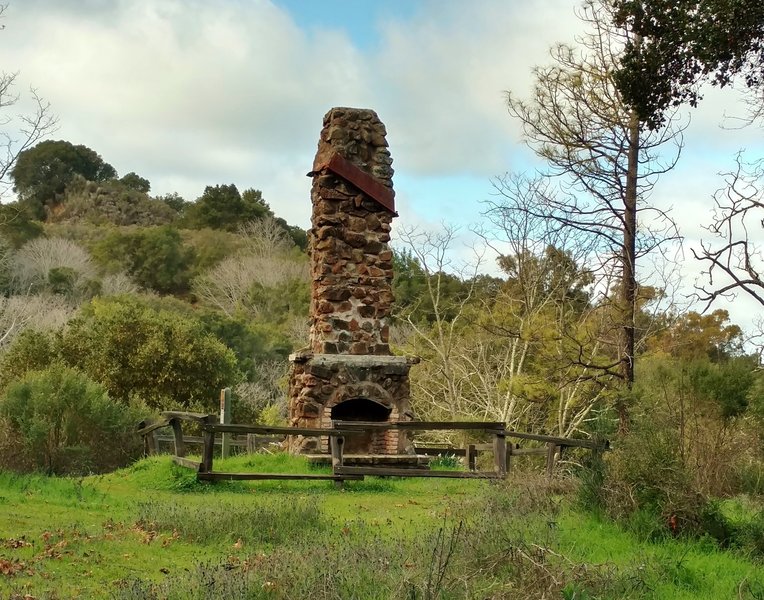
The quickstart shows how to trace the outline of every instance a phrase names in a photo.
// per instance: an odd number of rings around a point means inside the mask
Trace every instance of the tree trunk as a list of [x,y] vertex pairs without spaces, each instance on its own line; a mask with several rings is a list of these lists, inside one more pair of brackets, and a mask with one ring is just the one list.
[[629,420],[627,401],[634,383],[635,323],[637,289],[636,274],[637,191],[640,132],[639,121],[636,111],[630,113],[628,158],[624,199],[621,304],[622,317],[621,352],[621,373],[624,381],[625,393],[618,404],[619,426],[622,432],[628,430]]

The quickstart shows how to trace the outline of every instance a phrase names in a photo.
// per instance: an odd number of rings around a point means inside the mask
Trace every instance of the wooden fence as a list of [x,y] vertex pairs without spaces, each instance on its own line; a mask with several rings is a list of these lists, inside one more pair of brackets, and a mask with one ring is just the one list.
[[[345,480],[361,480],[367,475],[379,476],[461,478],[504,479],[511,467],[512,457],[533,454],[547,454],[547,473],[552,473],[556,456],[561,456],[565,448],[582,447],[597,453],[609,449],[609,441],[582,440],[525,433],[505,430],[503,422],[432,422],[416,421],[392,423],[345,421],[334,421],[331,429],[283,427],[219,423],[217,415],[185,412],[165,411],[157,422],[140,422],[138,432],[142,435],[147,453],[157,450],[157,429],[172,427],[174,450],[173,460],[176,464],[196,470],[199,480],[261,480],[265,479],[332,480],[340,483]],[[427,455],[448,454],[465,457],[466,471],[445,471],[420,468],[399,468],[383,466],[351,466],[344,463],[344,443],[345,437],[383,430],[414,431],[471,430],[494,436],[492,444],[469,444],[464,448],[438,448],[431,446],[415,446],[415,452]],[[217,433],[247,435],[247,441],[231,439],[227,443],[233,446],[244,444],[249,448],[250,436],[280,436],[297,435],[329,438],[332,474],[248,473],[217,472],[213,470],[214,447],[221,444],[216,439]],[[480,452],[492,452],[494,468],[490,471],[476,471],[477,457]],[[190,443],[200,443],[202,447],[200,463],[186,458],[186,446]],[[523,448],[506,442],[507,438],[538,441],[547,445],[541,448]],[[182,422],[195,423],[202,431],[201,437],[183,437]]]

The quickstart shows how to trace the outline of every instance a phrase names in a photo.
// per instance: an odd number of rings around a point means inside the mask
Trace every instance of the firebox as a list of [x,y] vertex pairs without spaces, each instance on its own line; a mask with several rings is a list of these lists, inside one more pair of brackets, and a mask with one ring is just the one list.
[[[296,427],[331,428],[333,421],[399,422],[414,418],[410,406],[409,369],[419,358],[392,355],[389,346],[389,321],[392,304],[392,252],[389,246],[392,219],[396,216],[392,180],[393,170],[384,126],[373,110],[334,107],[325,117],[312,170],[312,225],[308,234],[312,281],[310,320],[310,346],[290,356],[292,364],[289,382],[289,423]],[[383,430],[349,437],[345,443],[345,453],[374,454],[404,454],[408,443],[401,431]],[[327,442],[295,437],[291,447],[299,452],[326,451]]]

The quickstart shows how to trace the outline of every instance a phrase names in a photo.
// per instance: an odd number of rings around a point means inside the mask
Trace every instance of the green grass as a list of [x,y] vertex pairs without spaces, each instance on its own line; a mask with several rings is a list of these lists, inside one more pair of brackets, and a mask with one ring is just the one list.
[[[139,598],[424,598],[556,597],[561,598],[764,598],[764,568],[741,554],[720,550],[711,542],[668,539],[648,542],[603,518],[575,510],[568,485],[525,475],[503,485],[476,480],[376,479],[347,483],[342,491],[326,481],[197,482],[193,474],[160,455],[108,475],[76,479],[0,474],[0,598]],[[215,463],[216,470],[304,473],[312,470],[303,458],[283,455],[238,456]],[[725,508],[743,518],[757,503],[742,500]]]

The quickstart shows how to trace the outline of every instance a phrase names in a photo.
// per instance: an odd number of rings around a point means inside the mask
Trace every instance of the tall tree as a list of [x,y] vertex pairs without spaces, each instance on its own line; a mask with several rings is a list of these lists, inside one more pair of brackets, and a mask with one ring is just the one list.
[[[619,284],[614,288],[621,331],[618,353],[613,364],[619,366],[620,376],[629,390],[634,382],[635,324],[638,285],[636,274],[637,259],[676,235],[674,225],[665,213],[647,202],[658,176],[675,166],[681,147],[681,131],[669,126],[650,132],[637,112],[626,104],[612,76],[619,64],[623,48],[628,44],[639,45],[640,39],[627,27],[616,25],[611,5],[604,0],[587,0],[578,14],[590,29],[576,47],[560,44],[552,48],[553,66],[536,68],[532,100],[525,102],[508,93],[509,110],[522,124],[526,143],[550,166],[546,176],[558,183],[557,188],[537,186],[535,203],[513,204],[513,194],[507,194],[508,207],[531,212],[533,216],[546,219],[560,229],[570,228],[584,233],[592,239],[601,261],[600,270],[618,273]],[[622,402],[619,409],[622,428],[628,426],[628,411]],[[676,146],[669,160],[658,157],[671,142]],[[500,191],[507,191],[500,181]]]
[[[747,86],[760,91],[764,83],[764,4],[759,0],[615,0],[615,23],[632,30],[637,37],[626,41],[623,57],[615,74],[615,81],[626,103],[636,111],[640,119],[653,129],[661,127],[671,107],[687,102],[693,106],[701,99],[699,83],[709,80],[716,85],[727,86],[738,75],[742,76]],[[763,102],[758,107],[764,109]]]
[[45,207],[52,207],[58,203],[67,186],[79,175],[90,181],[98,182],[113,179],[118,175],[113,166],[107,163],[93,150],[83,145],[76,145],[64,140],[53,141],[49,140],[41,143],[20,153],[15,165],[10,173],[14,183],[14,190],[19,196],[20,204],[27,207],[40,219],[44,219],[46,215]]
[[[19,94],[15,92],[15,87],[18,73],[8,73],[0,70],[0,199],[10,186],[7,178],[16,163],[20,154],[30,148],[45,136],[53,131],[57,125],[57,118],[52,112],[50,104],[41,97],[34,88],[29,91],[34,107],[30,113],[19,115],[15,117],[8,114],[8,110],[16,104],[20,98]],[[0,5],[0,20],[7,6]]]

